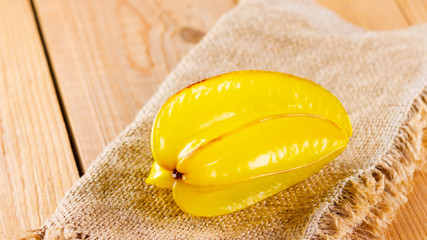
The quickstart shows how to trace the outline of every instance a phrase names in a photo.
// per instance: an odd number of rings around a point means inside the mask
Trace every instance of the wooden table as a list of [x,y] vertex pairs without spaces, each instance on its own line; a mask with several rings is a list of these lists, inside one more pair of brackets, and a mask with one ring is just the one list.
[[[180,0],[131,0],[127,1],[111,0],[0,0],[0,213],[0,237],[22,234],[23,230],[35,228],[42,224],[54,210],[57,203],[107,144],[127,125],[156,89],[158,85],[188,51],[193,47],[220,16],[236,3],[231,0]],[[321,4],[330,8],[349,21],[369,29],[396,29],[427,20],[427,0],[318,0]],[[409,197],[409,202],[399,210],[397,217],[390,225],[386,235],[386,239],[427,239],[427,168],[416,173],[413,185],[415,190]]]

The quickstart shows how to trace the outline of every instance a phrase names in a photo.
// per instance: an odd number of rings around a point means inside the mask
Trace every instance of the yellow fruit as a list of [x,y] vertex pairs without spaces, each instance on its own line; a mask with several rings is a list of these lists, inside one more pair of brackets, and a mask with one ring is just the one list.
[[160,110],[153,125],[151,141],[152,151],[155,161],[146,182],[164,188],[172,188],[174,200],[183,211],[196,216],[215,216],[230,213],[247,207],[307,178],[318,171],[344,151],[353,132],[348,115],[338,99],[324,88],[308,80],[282,73],[262,71],[237,71],[210,78],[189,86],[169,98]]

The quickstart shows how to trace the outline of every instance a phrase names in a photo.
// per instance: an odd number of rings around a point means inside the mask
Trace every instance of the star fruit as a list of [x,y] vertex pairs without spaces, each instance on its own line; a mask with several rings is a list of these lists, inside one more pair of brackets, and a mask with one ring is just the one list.
[[226,214],[243,209],[275,194],[309,177],[320,170],[344,151],[352,134],[352,129],[349,117],[339,100],[327,90],[314,82],[291,75],[277,72],[248,70],[232,72],[207,79],[191,85],[176,93],[165,102],[158,113],[153,124],[151,140],[152,153],[155,160],[146,182],[162,188],[171,188],[175,202],[183,211],[195,216],[216,216]]

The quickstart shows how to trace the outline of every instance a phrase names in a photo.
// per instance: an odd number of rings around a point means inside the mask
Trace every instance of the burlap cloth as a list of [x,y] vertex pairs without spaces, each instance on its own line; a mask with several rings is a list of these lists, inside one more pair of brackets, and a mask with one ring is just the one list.
[[[393,217],[399,205],[405,202],[409,186],[408,182],[423,159],[422,132],[426,125],[427,43],[427,24],[396,31],[367,31],[349,24],[330,11],[309,0],[247,0],[241,2],[232,10],[219,19],[212,29],[167,78],[153,97],[117,139],[109,145],[88,171],[68,193],[60,203],[55,213],[37,233],[42,239],[297,239],[374,238],[381,237],[380,232]],[[345,152],[313,177],[248,208],[225,216],[206,218],[193,217],[181,211],[173,202],[171,191],[144,184],[153,160],[150,150],[150,129],[156,113],[164,101],[175,92],[189,84],[211,76],[242,69],[256,69],[286,72],[315,81],[329,90],[339,98],[349,113],[354,129],[354,134]]]

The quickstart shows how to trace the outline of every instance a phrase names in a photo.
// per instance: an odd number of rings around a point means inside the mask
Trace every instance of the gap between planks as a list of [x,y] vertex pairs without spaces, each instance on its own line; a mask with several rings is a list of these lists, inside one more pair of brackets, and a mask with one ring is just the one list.
[[77,171],[70,147],[66,131],[55,93],[35,22],[31,6],[29,1],[0,0],[0,91],[0,187],[0,239],[15,236],[22,234],[27,230],[37,228],[50,216],[65,193],[78,179]]
[[68,134],[68,138],[74,159],[75,161],[79,176],[81,177],[84,173],[81,159],[77,148],[76,141],[75,137],[71,129],[70,121],[67,112],[61,93],[58,86],[57,79],[53,70],[51,59],[49,53],[43,33],[39,20],[36,8],[34,4],[34,0],[30,0],[31,8],[33,12],[35,22],[40,38],[41,43],[46,60],[49,71],[57,98],[60,109],[64,122],[66,130]]

